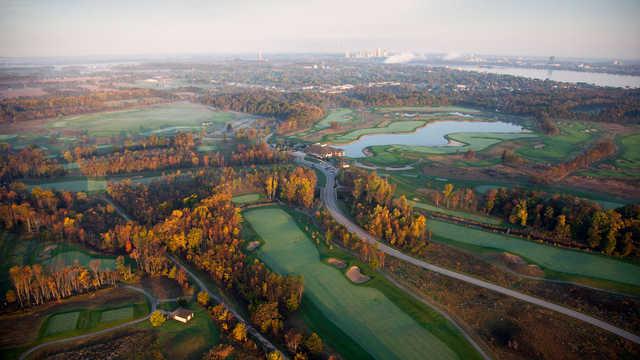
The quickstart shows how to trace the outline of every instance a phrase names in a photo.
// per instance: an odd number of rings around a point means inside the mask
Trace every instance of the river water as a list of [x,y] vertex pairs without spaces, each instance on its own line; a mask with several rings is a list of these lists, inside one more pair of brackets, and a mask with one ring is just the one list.
[[640,88],[640,76],[622,75],[604,73],[586,72],[563,70],[554,70],[508,67],[490,67],[468,66],[463,66],[459,69],[470,71],[490,73],[511,75],[535,79],[545,80],[547,79],[560,82],[578,83],[581,82],[599,86],[618,87]]

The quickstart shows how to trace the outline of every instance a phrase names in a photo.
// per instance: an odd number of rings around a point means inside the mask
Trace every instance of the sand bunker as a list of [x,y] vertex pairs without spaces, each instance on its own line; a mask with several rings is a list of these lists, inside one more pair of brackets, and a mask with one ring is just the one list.
[[370,277],[365,275],[361,273],[360,268],[357,266],[352,266],[347,270],[346,275],[353,283],[360,284],[370,280]]
[[334,266],[337,268],[341,269],[346,267],[346,263],[342,260],[341,260],[334,258],[330,258],[326,260],[329,264]]
[[252,251],[259,247],[260,246],[260,242],[258,241],[252,241],[247,245],[247,249],[248,251]]

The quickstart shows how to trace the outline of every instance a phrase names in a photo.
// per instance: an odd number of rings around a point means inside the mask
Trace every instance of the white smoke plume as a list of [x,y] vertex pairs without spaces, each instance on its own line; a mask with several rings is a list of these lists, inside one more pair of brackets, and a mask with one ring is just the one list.
[[411,53],[400,53],[402,54],[398,54],[387,57],[384,61],[384,63],[389,64],[393,64],[406,63],[416,59],[416,58],[415,54]]

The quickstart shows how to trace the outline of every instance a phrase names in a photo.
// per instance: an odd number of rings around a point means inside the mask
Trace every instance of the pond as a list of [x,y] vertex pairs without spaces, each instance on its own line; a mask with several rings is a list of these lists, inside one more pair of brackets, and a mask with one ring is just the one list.
[[459,146],[460,144],[451,143],[444,137],[449,134],[462,132],[467,133],[519,133],[527,131],[522,127],[511,123],[496,121],[436,121],[428,124],[414,132],[410,133],[395,134],[391,133],[366,135],[351,143],[342,145],[332,145],[345,151],[345,156],[353,158],[359,158],[365,156],[363,150],[368,147],[379,145],[400,145],[423,146]]

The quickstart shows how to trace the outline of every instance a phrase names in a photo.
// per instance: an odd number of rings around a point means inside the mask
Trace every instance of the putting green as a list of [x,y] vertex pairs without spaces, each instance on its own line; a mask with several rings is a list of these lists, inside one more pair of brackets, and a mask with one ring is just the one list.
[[289,214],[278,208],[259,208],[249,210],[244,213],[245,218],[266,243],[259,251],[259,255],[271,268],[280,273],[295,273],[303,276],[305,284],[305,295],[327,318],[369,352],[374,357],[380,359],[423,359],[427,356],[434,359],[457,359],[456,353],[400,309],[378,290],[370,287],[354,285],[348,281],[341,271],[321,262],[319,258],[319,253],[305,233],[301,231]]
[[88,267],[91,260],[100,260],[100,270],[111,270],[115,268],[115,259],[108,257],[96,257],[84,251],[76,250],[71,251],[66,251],[58,253],[49,259],[45,260],[45,263],[55,269],[60,269],[66,266],[77,264]]
[[123,131],[140,133],[156,132],[164,130],[199,129],[204,122],[210,122],[219,126],[236,119],[236,114],[229,112],[220,112],[212,110],[206,106],[190,103],[172,103],[119,111],[94,113],[62,118],[50,125],[54,128],[70,128],[86,130],[93,136],[104,136],[118,134]]
[[506,251],[523,257],[545,268],[559,272],[640,286],[640,266],[599,255],[537,243],[505,235],[493,233],[456,224],[430,219],[428,225],[434,235],[459,242]]

